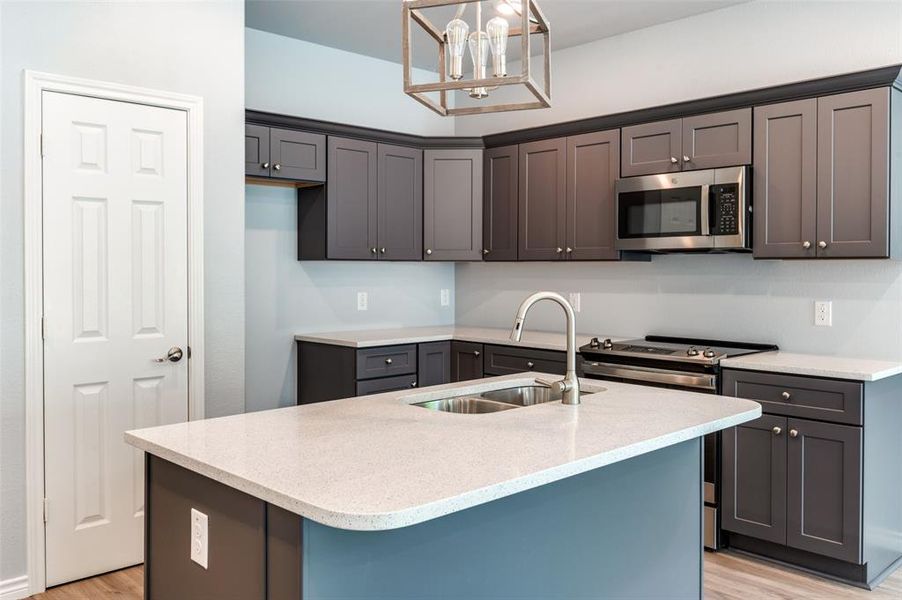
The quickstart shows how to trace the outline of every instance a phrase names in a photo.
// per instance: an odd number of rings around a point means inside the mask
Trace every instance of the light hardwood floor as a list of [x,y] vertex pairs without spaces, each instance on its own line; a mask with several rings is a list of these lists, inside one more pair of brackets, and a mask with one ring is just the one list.
[[[845,599],[902,600],[902,569],[898,570],[873,592],[844,585],[796,571],[731,553],[705,554],[705,599],[712,600],[823,600]],[[31,598],[39,600],[142,600],[143,567],[139,566],[53,588]]]

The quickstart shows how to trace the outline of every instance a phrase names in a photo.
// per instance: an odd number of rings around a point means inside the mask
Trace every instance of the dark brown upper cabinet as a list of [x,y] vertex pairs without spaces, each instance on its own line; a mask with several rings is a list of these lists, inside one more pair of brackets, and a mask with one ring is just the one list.
[[754,228],[755,232],[754,253],[757,258],[879,258],[890,257],[890,152],[890,89],[881,88],[759,107],[755,109],[754,191],[755,195]]
[[323,182],[326,178],[326,135],[275,128],[250,124],[246,124],[245,147],[245,176],[315,182]]
[[379,260],[420,260],[422,256],[423,208],[423,154],[421,150],[406,147],[383,144],[378,144],[377,241]]
[[752,109],[747,108],[736,110],[693,116],[682,119],[682,170],[716,168],[730,166],[750,164],[752,159]]
[[787,546],[858,564],[862,564],[861,527],[862,505],[862,428],[800,419],[788,419],[788,431]]
[[270,128],[270,147],[271,177],[276,178],[320,182],[325,181],[326,177],[325,155],[326,151],[326,139],[324,135],[298,131]]
[[566,138],[529,142],[519,146],[519,217],[518,256],[520,260],[562,260],[566,258]]
[[245,145],[245,172],[246,176],[257,177],[268,177],[271,171],[270,154],[270,128],[268,127],[250,124],[246,124]]
[[817,123],[817,99],[811,99],[755,107],[753,178],[754,208],[753,216],[754,256],[761,258],[796,258],[816,256],[816,235]]
[[328,158],[327,211],[327,258],[334,259],[375,260],[377,256],[377,230],[378,226],[377,209],[378,156],[377,143],[329,136],[328,144]]
[[623,177],[673,172],[684,170],[705,169],[750,164],[752,156],[752,110],[747,108],[624,127],[622,131],[622,162],[621,171]]
[[819,257],[889,257],[889,88],[882,88],[818,98],[817,251]]
[[612,130],[575,136],[567,138],[566,254],[567,258],[573,260],[607,260],[619,258],[619,252],[614,249],[615,214],[615,182],[619,176],[620,162],[620,130]]
[[621,173],[624,177],[681,171],[680,155],[682,148],[682,119],[670,120],[624,127],[622,131],[622,147],[621,154],[622,160]]
[[424,151],[423,252],[425,260],[464,261],[482,260],[483,232],[482,222],[483,212],[482,199],[483,185],[482,180],[483,162],[482,149],[439,149]]
[[484,153],[483,240],[483,259],[487,261],[516,261],[518,252],[518,168],[519,162],[517,145],[487,149]]
[[723,503],[722,526],[725,530],[785,545],[787,537],[787,508],[786,504],[787,478],[787,418],[763,414],[760,418],[723,431],[723,482],[722,487]]

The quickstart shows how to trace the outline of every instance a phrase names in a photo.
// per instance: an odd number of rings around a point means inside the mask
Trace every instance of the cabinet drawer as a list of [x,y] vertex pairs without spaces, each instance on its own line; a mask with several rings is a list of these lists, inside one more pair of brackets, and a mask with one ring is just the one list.
[[403,390],[417,387],[417,378],[415,374],[411,374],[372,380],[357,381],[357,395],[359,396],[384,392]]
[[416,344],[362,349],[357,351],[357,379],[366,379],[416,373]]
[[764,413],[775,414],[857,425],[862,424],[862,386],[860,382],[844,381],[797,376],[725,369],[723,380],[723,395],[750,399],[760,402]]
[[529,349],[516,347],[485,345],[485,352],[484,371],[485,375],[502,375],[532,371],[563,375],[566,371],[566,356],[564,352]]

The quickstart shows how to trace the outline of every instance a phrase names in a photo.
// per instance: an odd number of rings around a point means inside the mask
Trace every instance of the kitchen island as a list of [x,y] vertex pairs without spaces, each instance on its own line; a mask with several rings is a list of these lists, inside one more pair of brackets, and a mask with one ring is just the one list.
[[[320,403],[127,432],[126,441],[147,453],[145,480],[145,598],[292,598],[317,599],[701,597],[702,564],[702,436],[761,416],[760,404],[746,400],[609,382],[581,381],[583,403],[574,407],[552,402],[482,414],[456,414],[427,410],[412,403],[526,385],[555,376],[530,373]],[[191,561],[191,508],[208,515],[208,567]]]

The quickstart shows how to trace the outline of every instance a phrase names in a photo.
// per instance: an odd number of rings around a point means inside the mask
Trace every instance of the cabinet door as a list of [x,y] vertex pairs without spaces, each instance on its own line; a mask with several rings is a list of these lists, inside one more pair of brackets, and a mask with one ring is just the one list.
[[787,531],[786,498],[787,418],[765,415],[755,420],[723,431],[722,529],[785,545]]
[[792,547],[851,562],[861,564],[862,429],[855,426],[839,425],[800,419],[788,419],[788,489],[787,493],[788,515],[787,544]]
[[567,138],[567,161],[566,244],[565,251],[569,260],[599,260],[619,258],[619,252],[614,249],[615,215],[615,183],[619,175],[620,157],[619,130],[611,130]]
[[482,255],[482,150],[466,149],[443,149],[439,150],[427,150],[424,154],[424,225],[423,240],[425,259],[456,261],[480,260]]
[[278,178],[321,182],[325,181],[326,173],[325,157],[326,147],[326,139],[324,135],[283,129],[270,128],[270,157],[272,164],[271,176]]
[[245,170],[246,176],[266,177],[270,176],[270,128],[263,126],[246,124],[245,147]]
[[889,257],[889,87],[818,98],[818,102],[817,253],[818,257]]
[[452,341],[451,346],[451,380],[455,382],[475,379],[479,379],[483,377],[483,345],[476,343]]
[[484,153],[484,170],[483,259],[487,261],[498,260],[517,260],[518,244],[518,145],[487,149]]
[[418,344],[418,386],[424,387],[443,384],[451,381],[451,341],[440,341],[438,342],[422,343]]
[[683,170],[696,169],[705,169],[750,164],[752,159],[752,112],[750,108],[688,117],[682,120]]
[[566,234],[566,138],[560,138],[527,143],[519,145],[519,223],[518,256],[520,260],[563,260]]
[[756,258],[795,258],[816,256],[817,134],[816,120],[817,100],[811,99],[763,106],[755,108],[753,169],[754,173],[753,251]]
[[363,260],[376,258],[377,230],[377,144],[358,140],[330,137],[328,142],[329,153],[327,195],[327,259],[352,259]]
[[682,125],[680,118],[666,121],[623,127],[621,135],[621,157],[622,163],[620,174],[624,177],[681,171]]
[[377,240],[379,258],[389,260],[422,260],[422,232],[423,228],[422,211],[423,207],[422,162],[423,155],[421,150],[383,144],[378,145],[378,188],[377,213],[378,217]]

